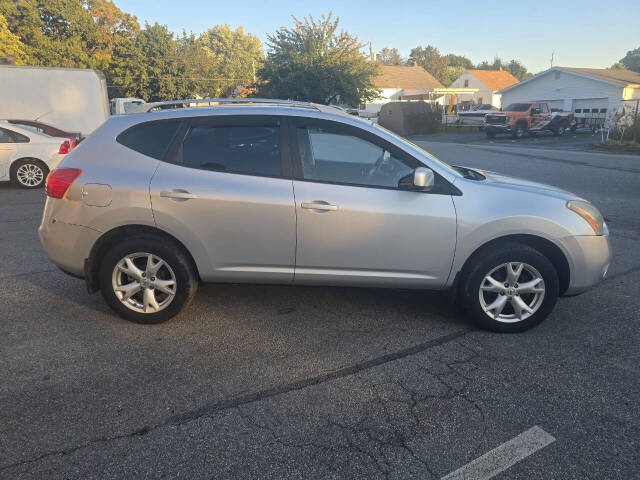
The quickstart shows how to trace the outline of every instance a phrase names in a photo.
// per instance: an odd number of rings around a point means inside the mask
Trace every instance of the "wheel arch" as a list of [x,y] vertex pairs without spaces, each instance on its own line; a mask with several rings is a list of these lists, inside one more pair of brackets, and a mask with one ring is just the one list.
[[93,293],[99,291],[99,281],[98,277],[99,273],[100,260],[110,247],[117,242],[127,237],[145,235],[161,237],[168,240],[176,245],[185,252],[191,263],[197,278],[200,280],[200,276],[197,265],[191,253],[180,240],[165,231],[153,226],[133,224],[116,227],[102,234],[94,244],[90,251],[88,258],[85,260],[84,271],[85,280],[89,293]]
[[[458,277],[462,279],[477,257],[487,250],[494,248],[501,243],[508,242],[514,242],[523,244],[535,249],[547,257],[554,267],[558,275],[559,283],[559,294],[561,295],[565,293],[569,287],[571,274],[569,262],[563,251],[553,242],[545,238],[530,234],[512,234],[493,239],[484,243],[474,250],[472,254],[467,258],[459,272]],[[464,282],[457,282],[459,286]]]

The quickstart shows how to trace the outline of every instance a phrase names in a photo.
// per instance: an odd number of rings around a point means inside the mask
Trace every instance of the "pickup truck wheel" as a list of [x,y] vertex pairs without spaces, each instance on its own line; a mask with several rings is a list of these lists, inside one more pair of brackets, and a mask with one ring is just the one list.
[[475,323],[482,328],[496,332],[508,333],[525,331],[539,324],[549,315],[556,303],[559,293],[559,282],[557,272],[549,260],[540,252],[528,246],[512,242],[504,242],[472,260],[463,277],[461,296],[465,306]]
[[523,137],[526,132],[526,128],[525,128],[524,124],[520,123],[515,126],[515,127],[512,133],[512,137],[516,139],[519,139]]
[[197,277],[187,253],[179,246],[164,238],[146,235],[126,239],[118,243],[105,254],[100,266],[99,279],[101,292],[108,305],[123,318],[132,322],[144,324],[157,324],[170,319],[184,309],[191,301],[195,295],[198,285]]
[[486,131],[486,136],[491,139],[495,138],[496,136],[496,132],[492,131]]

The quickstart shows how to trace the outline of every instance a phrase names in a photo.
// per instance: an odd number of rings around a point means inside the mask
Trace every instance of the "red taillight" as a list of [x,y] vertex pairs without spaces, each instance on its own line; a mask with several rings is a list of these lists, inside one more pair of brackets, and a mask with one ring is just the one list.
[[72,148],[71,144],[69,140],[65,140],[60,146],[58,154],[68,154]]
[[71,149],[74,149],[77,145],[77,140],[74,138],[72,138],[71,141]]
[[64,198],[70,186],[82,172],[80,169],[74,168],[59,168],[53,170],[48,176],[46,181],[45,192],[47,196],[60,199]]

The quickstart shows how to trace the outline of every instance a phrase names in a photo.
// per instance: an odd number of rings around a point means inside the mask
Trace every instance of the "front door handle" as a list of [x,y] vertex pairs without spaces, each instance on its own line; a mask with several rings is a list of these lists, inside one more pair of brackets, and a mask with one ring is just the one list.
[[337,211],[339,206],[330,204],[324,201],[312,201],[314,202],[301,203],[301,208],[320,211]]
[[173,189],[169,191],[160,191],[160,197],[175,199],[180,199],[184,200],[197,198],[197,195],[190,193],[186,190],[182,189]]

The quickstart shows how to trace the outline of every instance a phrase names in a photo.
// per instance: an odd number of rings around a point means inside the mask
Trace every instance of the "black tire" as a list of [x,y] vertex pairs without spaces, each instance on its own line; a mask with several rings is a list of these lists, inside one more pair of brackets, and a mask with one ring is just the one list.
[[512,133],[512,137],[515,139],[519,139],[523,137],[525,135],[526,131],[526,126],[521,122],[520,122],[515,125],[514,131],[513,129]]
[[[198,285],[198,279],[190,257],[184,249],[172,241],[160,236],[143,235],[129,238],[118,243],[105,254],[101,262],[99,272],[99,283],[102,294],[107,304],[123,318],[134,323],[149,324],[161,323],[170,319],[184,309],[194,298]],[[159,311],[150,313],[138,312],[126,306],[116,295],[112,282],[113,272],[120,259],[137,252],[145,252],[159,257],[169,265],[175,276],[175,295],[165,308]]]
[[486,136],[491,139],[495,138],[496,136],[496,132],[487,130],[486,132]]
[[[17,161],[11,166],[10,175],[11,180],[23,189],[35,189],[44,187],[49,170],[47,166],[40,160],[32,158],[26,158]],[[30,171],[24,173],[33,173],[33,176],[25,178],[24,174],[22,172],[23,169],[27,169]]]
[[[474,323],[480,327],[494,332],[505,333],[523,332],[536,326],[546,318],[555,306],[559,293],[559,285],[558,274],[550,261],[540,252],[526,245],[513,242],[504,242],[483,250],[474,255],[469,264],[465,269],[462,280],[460,296]],[[528,264],[540,273],[544,282],[544,296],[535,313],[524,319],[510,323],[493,318],[484,311],[480,301],[480,288],[486,276],[495,268],[508,262],[520,262]]]

